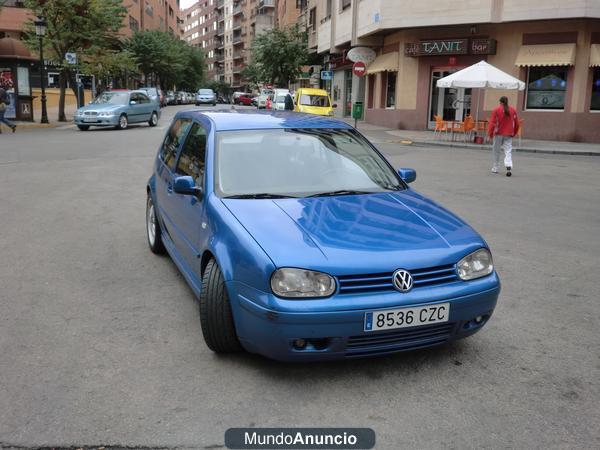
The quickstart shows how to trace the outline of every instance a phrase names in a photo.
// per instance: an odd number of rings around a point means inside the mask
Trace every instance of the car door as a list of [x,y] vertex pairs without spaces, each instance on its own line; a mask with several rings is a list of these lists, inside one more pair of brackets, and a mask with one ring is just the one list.
[[[176,209],[174,213],[176,223],[182,250],[182,255],[190,269],[199,279],[199,258],[206,239],[206,231],[205,202],[197,197],[192,195],[174,194]],[[191,176],[199,187],[205,192],[205,168],[207,139],[209,127],[208,123],[204,124],[194,121],[186,137],[179,154],[175,176]]]
[[141,101],[140,96],[141,94],[135,92],[131,93],[128,111],[128,119],[130,123],[136,123],[141,121],[140,117],[141,115],[141,110],[142,106],[140,103]]
[[163,141],[156,163],[156,206],[159,213],[158,216],[162,227],[168,238],[175,246],[177,251],[178,243],[175,217],[176,205],[176,197],[173,192],[173,181],[175,174],[177,156],[182,143],[191,125],[191,119],[183,118],[174,120]]
[[[140,106],[140,121],[143,122],[149,121],[155,106],[154,104],[148,96],[142,93],[139,93],[138,96],[140,100],[139,104]],[[156,105],[157,109],[160,105]]]

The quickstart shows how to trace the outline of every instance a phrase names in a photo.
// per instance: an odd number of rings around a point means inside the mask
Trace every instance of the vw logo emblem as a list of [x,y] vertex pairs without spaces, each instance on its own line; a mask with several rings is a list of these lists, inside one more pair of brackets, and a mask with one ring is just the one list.
[[403,292],[407,292],[411,290],[413,286],[413,279],[410,273],[403,269],[399,269],[394,272],[393,277],[393,282],[394,286],[398,291]]

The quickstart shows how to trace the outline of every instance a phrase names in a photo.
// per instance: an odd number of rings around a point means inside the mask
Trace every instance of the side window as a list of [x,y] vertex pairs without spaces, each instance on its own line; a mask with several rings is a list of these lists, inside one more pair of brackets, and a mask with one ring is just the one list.
[[140,93],[139,95],[138,93],[139,99],[139,103],[150,103],[150,101],[149,97],[145,95]]
[[137,103],[139,103],[139,101],[138,94],[136,93],[132,93],[130,96],[129,102],[134,101]]
[[172,170],[174,170],[177,153],[180,144],[191,124],[190,119],[179,119],[174,121],[165,138],[159,154],[160,159]]
[[178,174],[191,176],[194,178],[196,185],[202,185],[205,171],[205,156],[207,136],[206,131],[200,124],[194,123],[183,146],[176,171]]

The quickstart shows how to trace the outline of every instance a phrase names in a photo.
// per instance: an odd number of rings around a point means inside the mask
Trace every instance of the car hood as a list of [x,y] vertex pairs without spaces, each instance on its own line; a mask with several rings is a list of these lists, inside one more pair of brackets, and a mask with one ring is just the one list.
[[78,110],[78,111],[82,112],[87,111],[96,111],[100,112],[100,111],[104,112],[117,110],[124,107],[126,105],[104,104],[91,104],[83,107]]
[[337,274],[386,271],[399,267],[411,269],[455,263],[468,253],[486,245],[482,238],[461,219],[432,201],[412,190],[398,191],[400,192],[313,198],[262,200],[230,199],[221,200],[270,257],[277,267],[303,267],[326,271],[333,271]]

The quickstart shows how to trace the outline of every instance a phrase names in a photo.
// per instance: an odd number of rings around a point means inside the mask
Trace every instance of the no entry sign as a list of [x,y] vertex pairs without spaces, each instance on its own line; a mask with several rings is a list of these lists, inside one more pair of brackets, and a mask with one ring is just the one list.
[[358,61],[353,64],[353,69],[352,69],[354,74],[359,77],[363,77],[366,73],[366,66],[364,62],[362,62]]

